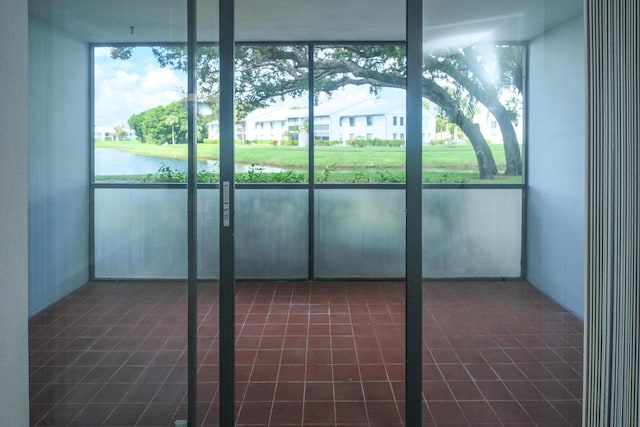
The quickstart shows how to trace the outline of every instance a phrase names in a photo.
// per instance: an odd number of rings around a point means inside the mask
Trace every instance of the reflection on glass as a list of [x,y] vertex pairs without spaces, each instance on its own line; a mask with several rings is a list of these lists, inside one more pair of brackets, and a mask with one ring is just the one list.
[[235,181],[243,183],[303,183],[308,181],[308,152],[309,148],[308,123],[308,50],[306,45],[243,45],[236,48],[235,82],[236,106],[236,145],[235,149],[236,171]]
[[400,183],[405,181],[406,112],[405,101],[405,46],[396,44],[358,45],[338,45],[318,47],[314,51],[314,82],[316,105],[314,112],[314,163],[315,183]]
[[405,217],[404,213],[405,203],[404,189],[373,189],[318,189],[315,193],[316,222],[315,229],[316,276],[324,278],[396,278],[403,277],[405,273]]
[[236,265],[236,277],[240,279],[295,279],[306,278],[308,274],[308,195],[307,189],[237,189],[236,194],[236,245],[235,249]]
[[[580,0],[560,0],[553,2],[511,2],[498,0],[474,1],[438,2],[423,0],[423,97],[433,103],[436,114],[436,138],[423,148],[423,183],[440,182],[484,184],[455,189],[426,185],[423,191],[422,270],[430,280],[423,282],[422,369],[423,424],[552,425],[580,426],[582,409],[582,320],[573,313],[583,292],[583,265],[577,261],[584,252],[581,242],[585,217],[574,193],[583,194],[584,171],[570,162],[559,161],[584,150],[584,103],[584,29]],[[523,179],[523,123],[527,124],[527,183]],[[492,188],[490,184],[515,184],[513,188]]]
[[[198,280],[196,316],[197,327],[195,331],[197,355],[197,365],[195,369],[196,382],[195,399],[196,422],[189,421],[189,425],[206,426],[220,426],[219,412],[220,402],[219,372],[220,354],[220,308],[218,279],[220,272],[220,190],[218,186],[204,186],[197,190],[197,234],[195,238],[197,242],[197,276]],[[219,31],[217,14],[218,1],[198,1],[197,8],[198,13],[196,57],[196,87],[197,103],[196,107],[197,141],[197,174],[199,183],[219,183],[220,141],[220,119],[219,84],[220,74],[219,45],[215,43]]]
[[186,206],[186,193],[185,189],[139,188],[100,188],[95,190],[95,207],[94,222],[95,244],[95,277],[100,278],[175,279],[187,277],[187,220],[184,210],[175,207]]
[[[522,239],[521,232],[522,204],[522,189],[424,189],[423,194],[422,219],[423,227],[423,277],[431,279],[436,278],[492,278],[499,277],[516,278],[520,276]],[[482,221],[473,220],[482,217]]]
[[[423,62],[423,96],[435,115],[435,136],[427,140],[423,150],[423,180],[428,183],[522,183],[523,101],[523,83],[525,46],[521,44],[486,44],[447,47],[433,46],[428,43]],[[423,131],[431,129],[430,123],[423,119]]]
[[[145,193],[145,189],[92,187],[92,179],[130,181],[158,172],[164,158],[180,158],[181,147],[186,147],[185,73],[158,61],[160,45],[182,49],[186,41],[186,1],[158,0],[153,11],[140,2],[35,1],[29,3],[29,77],[30,133],[38,137],[30,140],[30,203],[37,207],[30,215],[30,235],[36,236],[38,250],[29,255],[30,335],[31,378],[30,383],[31,425],[80,426],[115,425],[137,426],[168,425],[187,418],[187,349],[186,222],[187,214],[186,189]],[[165,276],[177,281],[92,280],[92,273],[113,279]],[[95,146],[96,176],[89,177],[91,151]],[[138,165],[130,159],[143,157],[149,163]]]

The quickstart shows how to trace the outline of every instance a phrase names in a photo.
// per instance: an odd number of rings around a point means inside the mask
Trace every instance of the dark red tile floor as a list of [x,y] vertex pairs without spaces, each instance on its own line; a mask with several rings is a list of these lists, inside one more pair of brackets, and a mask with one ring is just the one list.
[[[238,284],[236,303],[236,409],[238,426],[369,426],[401,426],[404,418],[404,283],[393,282],[262,282]],[[424,284],[423,317],[423,426],[579,426],[581,422],[582,360],[582,322],[523,282],[472,282],[428,282]],[[180,283],[122,282],[92,282],[30,320],[30,369],[31,423],[35,426],[173,426],[174,420],[186,419],[186,286]],[[199,285],[198,320],[198,413],[201,426],[218,426],[218,319],[217,284]]]

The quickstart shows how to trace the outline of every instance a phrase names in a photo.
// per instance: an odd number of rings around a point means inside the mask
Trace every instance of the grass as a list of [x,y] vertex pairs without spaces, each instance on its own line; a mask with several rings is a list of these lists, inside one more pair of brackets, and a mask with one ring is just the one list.
[[[404,182],[405,151],[404,147],[379,147],[317,146],[314,151],[316,182]],[[478,177],[475,153],[471,145],[423,146],[423,181],[438,183],[488,183]],[[276,167],[306,175],[303,182],[307,181],[306,174],[308,167],[308,147],[258,145],[236,145],[234,157],[237,163]],[[168,145],[145,144],[135,141],[111,142],[99,141],[95,143],[95,148],[119,148],[138,155],[183,159],[187,159],[187,148],[186,144]],[[219,146],[214,144],[198,144],[198,159],[219,161]],[[499,170],[505,169],[504,146],[495,144],[491,148]],[[239,178],[243,182],[274,182],[268,173],[260,173],[248,178]],[[496,176],[490,183],[521,183],[521,177]],[[133,176],[95,177],[101,181],[117,181],[139,179]],[[207,181],[211,182],[214,178],[208,177]]]

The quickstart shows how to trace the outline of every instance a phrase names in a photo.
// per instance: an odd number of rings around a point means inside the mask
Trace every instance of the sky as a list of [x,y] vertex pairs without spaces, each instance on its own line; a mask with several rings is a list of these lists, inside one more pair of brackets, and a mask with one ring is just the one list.
[[135,47],[132,57],[127,60],[114,60],[109,55],[110,47],[97,47],[95,51],[94,77],[95,85],[95,126],[104,126],[127,125],[128,118],[133,114],[158,106],[167,104],[182,98],[182,94],[186,92],[187,80],[186,74],[169,68],[161,68],[157,63],[148,47]]
[[[115,60],[110,57],[110,47],[97,47],[94,52],[95,60],[94,66],[95,98],[95,126],[105,126],[128,125],[128,118],[132,115],[160,105],[166,105],[174,101],[182,99],[187,87],[187,78],[186,73],[174,70],[169,67],[163,68],[158,65],[149,47],[136,47],[128,60]],[[344,88],[333,93],[332,100],[346,100],[356,102],[372,97],[367,86],[356,87],[352,86],[345,90]],[[404,91],[386,88],[378,95],[389,100],[404,96]],[[275,103],[288,107],[297,106],[306,106],[306,98],[279,100]],[[321,96],[321,100],[327,97]]]

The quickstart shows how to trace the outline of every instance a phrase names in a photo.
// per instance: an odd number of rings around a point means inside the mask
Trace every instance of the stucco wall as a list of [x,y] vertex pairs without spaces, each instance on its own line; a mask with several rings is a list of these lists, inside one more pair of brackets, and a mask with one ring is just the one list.
[[567,308],[580,316],[584,314],[585,221],[585,56],[583,18],[581,17],[558,27],[533,40],[530,46],[529,79],[529,178],[527,220],[527,258],[525,276],[534,285]]
[[71,38],[54,28],[31,18],[29,24],[29,249],[29,314],[33,315],[55,302],[86,282],[88,277],[89,231],[89,152],[90,142],[89,119],[90,115],[89,90],[89,45]]
[[27,2],[20,0],[0,0],[0,100],[0,191],[0,426],[29,426],[28,377],[27,298],[28,269],[27,264],[27,101],[24,95],[27,89]]

